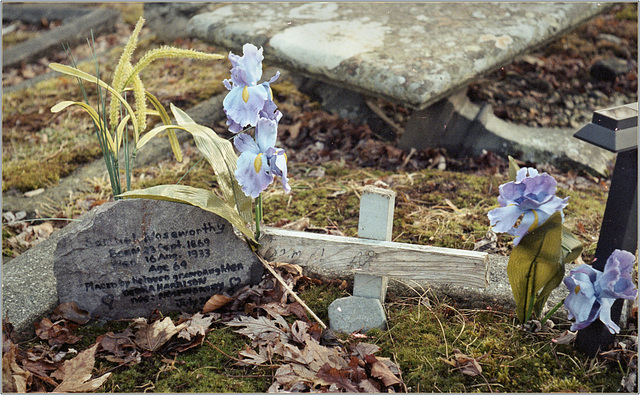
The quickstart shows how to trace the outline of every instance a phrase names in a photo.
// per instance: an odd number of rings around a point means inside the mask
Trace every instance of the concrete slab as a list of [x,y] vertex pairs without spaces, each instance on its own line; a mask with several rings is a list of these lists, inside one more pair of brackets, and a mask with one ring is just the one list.
[[450,3],[417,2],[407,3],[320,2],[312,3],[235,3],[193,16],[187,28],[190,35],[241,54],[242,44],[249,43],[265,47],[264,55],[267,61],[304,75],[368,95],[380,97],[419,109],[424,108],[469,84],[473,80],[507,63],[519,55],[545,43],[610,7],[607,3],[540,3],[536,2]]

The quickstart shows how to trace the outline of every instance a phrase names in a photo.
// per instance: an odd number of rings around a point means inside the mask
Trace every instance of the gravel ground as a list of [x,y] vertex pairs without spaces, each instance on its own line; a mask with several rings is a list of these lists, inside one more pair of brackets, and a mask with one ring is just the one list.
[[612,10],[593,19],[541,49],[526,55],[471,85],[468,94],[472,101],[489,103],[493,106],[495,115],[508,121],[534,126],[578,128],[589,122],[593,110],[631,103],[638,101],[637,75],[638,71],[638,24],[636,3],[618,4]]

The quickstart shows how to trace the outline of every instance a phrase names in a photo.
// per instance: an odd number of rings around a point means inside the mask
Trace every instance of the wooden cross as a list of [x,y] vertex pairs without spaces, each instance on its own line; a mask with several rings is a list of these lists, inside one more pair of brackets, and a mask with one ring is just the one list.
[[[367,303],[370,308],[382,308],[387,288],[387,278],[391,277],[410,285],[415,283],[446,284],[463,287],[484,288],[488,287],[488,253],[401,243],[390,241],[392,228],[395,193],[389,190],[368,186],[364,190],[361,201],[358,232],[359,238],[325,235],[272,228],[266,228],[260,240],[261,245],[259,251],[267,260],[297,264],[303,267],[306,272],[326,277],[345,277],[354,274],[354,287],[353,298],[361,298],[355,300],[354,308],[362,313],[363,322],[372,318],[363,307],[361,310],[357,303]],[[363,330],[368,330],[366,323],[362,325],[358,322],[358,317],[351,317],[350,327]]]

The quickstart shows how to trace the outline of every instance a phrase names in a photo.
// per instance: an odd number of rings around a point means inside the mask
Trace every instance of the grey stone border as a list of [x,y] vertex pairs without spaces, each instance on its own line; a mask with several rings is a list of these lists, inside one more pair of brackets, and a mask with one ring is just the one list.
[[[64,25],[57,28],[53,29],[47,34],[42,34],[37,37],[11,47],[3,51],[2,68],[19,66],[22,63],[29,63],[58,50],[62,49],[62,44],[76,45],[86,41],[93,31],[94,36],[115,31],[116,23],[120,16],[120,12],[109,8],[88,8],[85,15],[77,18]],[[48,15],[47,7],[40,6],[44,15]]]

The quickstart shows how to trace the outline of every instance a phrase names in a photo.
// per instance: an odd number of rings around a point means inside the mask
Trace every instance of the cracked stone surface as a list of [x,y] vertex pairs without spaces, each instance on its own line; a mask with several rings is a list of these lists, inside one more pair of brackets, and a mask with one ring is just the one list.
[[376,96],[421,109],[465,86],[476,78],[497,68],[521,54],[545,43],[565,31],[606,10],[607,4],[589,3],[474,3],[472,8],[463,3],[345,3],[235,3],[198,14],[191,19],[188,29],[190,35],[241,54],[242,44],[248,43],[269,48],[264,51],[267,60],[291,70],[368,95]]

